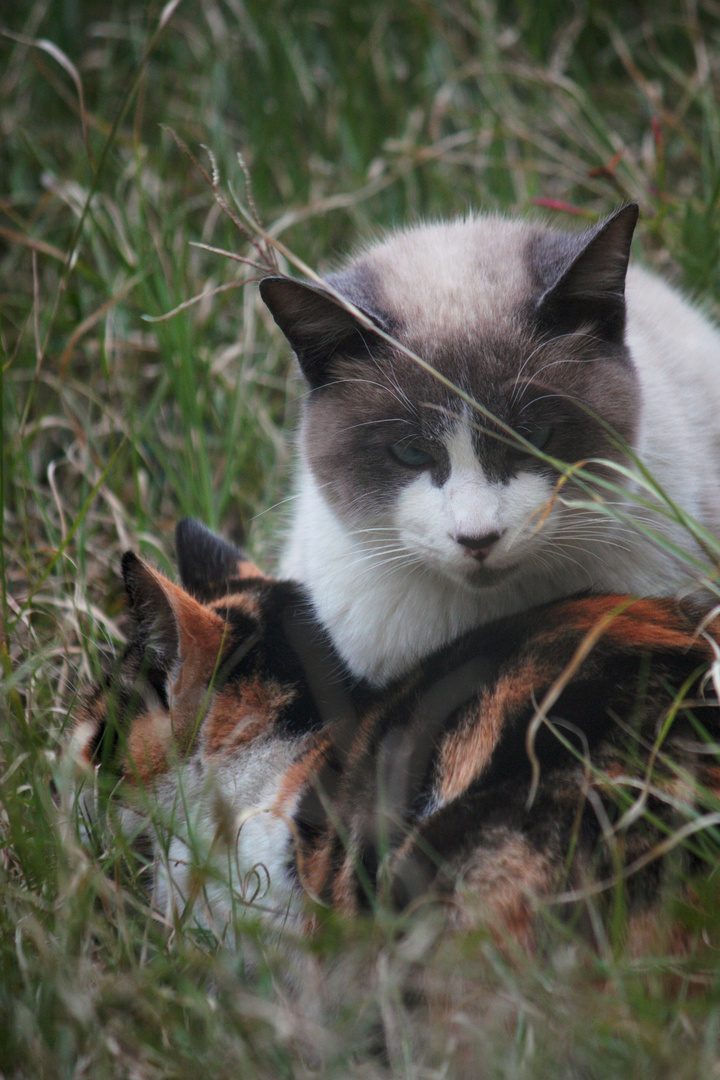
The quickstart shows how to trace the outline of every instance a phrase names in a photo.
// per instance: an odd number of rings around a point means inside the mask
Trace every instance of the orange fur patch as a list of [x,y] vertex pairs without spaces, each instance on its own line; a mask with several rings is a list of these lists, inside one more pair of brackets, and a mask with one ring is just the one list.
[[258,598],[254,593],[246,592],[240,593],[230,593],[220,599],[213,602],[212,609],[232,609],[241,612],[251,619],[258,620],[261,615],[261,605]]
[[230,752],[251,741],[270,727],[283,707],[291,702],[296,692],[293,687],[280,685],[277,681],[255,677],[226,687],[216,695],[204,727],[206,753],[212,754]]
[[353,915],[357,913],[357,902],[356,893],[357,879],[355,871],[355,859],[351,851],[345,857],[341,868],[332,885],[332,904],[335,909],[346,915]]
[[651,956],[666,956],[671,955],[678,958],[689,955],[696,944],[696,935],[690,929],[679,924],[677,920],[669,921],[663,917],[663,912],[654,909],[638,912],[633,912],[628,918],[626,935],[627,951],[630,957],[639,958]]
[[300,882],[310,898],[322,901],[327,890],[330,873],[330,846],[327,841],[327,837],[323,837],[322,842],[315,841],[315,846],[306,851],[305,850],[298,852],[297,866]]
[[271,580],[268,576],[263,573],[253,562],[248,559],[243,559],[238,561],[235,577],[240,580],[257,579],[265,581]]
[[463,723],[445,738],[439,750],[439,772],[442,777],[440,795],[445,802],[460,796],[487,768],[501,734],[510,717],[532,700],[532,694],[547,682],[547,674],[531,661],[512,673],[500,677],[492,690],[484,692],[478,704],[469,709]]
[[[298,799],[307,788],[312,776],[321,764],[330,744],[330,739],[323,734],[299,759],[289,766],[282,777],[272,811],[286,819],[291,818],[294,813]],[[298,875],[302,886],[313,899],[319,898],[326,887],[329,870],[329,859],[330,849],[325,837],[322,842],[314,841],[314,846],[308,851],[297,845],[298,836],[295,836]]]
[[291,812],[300,794],[306,787],[312,775],[322,762],[330,744],[330,739],[327,735],[323,735],[297,760],[286,769],[280,782],[274,807],[279,813]]
[[367,751],[367,745],[375,729],[378,717],[382,715],[383,711],[382,706],[367,712],[360,720],[353,733],[353,737],[344,762],[344,770],[346,775],[351,775],[353,770],[363,758]]
[[482,847],[475,853],[462,876],[456,891],[457,905],[455,923],[466,928],[486,923],[500,945],[507,944],[507,937],[530,951],[534,946],[534,920],[536,901],[551,889],[553,878],[553,868],[546,858],[525,841],[518,832],[509,832],[499,844]]
[[[624,611],[622,606],[627,603],[627,598],[615,596],[600,596],[566,602],[558,611],[556,617],[559,626],[566,620],[568,628],[577,632],[590,632],[604,619],[610,620],[604,633],[613,640],[627,647],[666,648],[687,651],[694,648],[709,656],[710,650],[706,642],[693,636],[684,620],[666,603],[651,599],[633,599]],[[618,612],[613,619],[613,612]]]
[[153,779],[166,771],[175,752],[175,744],[168,714],[165,709],[159,708],[141,714],[134,720],[127,738],[126,756],[123,765],[123,777],[130,782],[137,782],[144,785],[151,783]]

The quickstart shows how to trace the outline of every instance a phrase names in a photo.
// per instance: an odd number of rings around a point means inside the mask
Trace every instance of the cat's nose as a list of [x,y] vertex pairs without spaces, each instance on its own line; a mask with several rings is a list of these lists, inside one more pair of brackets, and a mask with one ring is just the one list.
[[483,561],[500,538],[501,534],[497,532],[493,532],[480,536],[471,536],[459,535],[455,537],[456,542],[470,555],[475,559],[479,561]]

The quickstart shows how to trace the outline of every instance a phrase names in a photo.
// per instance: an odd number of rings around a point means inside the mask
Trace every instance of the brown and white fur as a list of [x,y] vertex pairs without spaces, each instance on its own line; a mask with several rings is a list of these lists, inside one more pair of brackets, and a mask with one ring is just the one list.
[[[579,590],[670,596],[696,586],[711,561],[684,526],[675,506],[714,534],[720,534],[720,335],[707,319],[664,282],[627,262],[638,208],[629,204],[589,231],[569,234],[491,214],[401,230],[362,252],[321,286],[282,277],[261,282],[262,296],[296,353],[308,386],[300,432],[296,507],[280,572],[306,585],[325,628],[353,673],[379,685],[411,668],[416,661],[470,628]],[[562,464],[581,462],[594,481],[557,486]],[[377,331],[417,354],[447,381],[433,377]],[[629,451],[647,468],[657,486],[643,484]],[[342,298],[361,310],[370,328],[341,306]],[[603,477],[622,489],[618,496],[602,486]]]
[[[698,612],[673,601],[610,596],[573,598],[474,630],[435,654],[387,691],[369,698],[354,688],[300,587],[264,577],[235,550],[193,522],[184,522],[176,533],[183,588],[128,553],[122,565],[134,625],[126,653],[107,680],[86,693],[77,711],[72,753],[124,795],[131,830],[147,814],[153,853],[153,900],[170,918],[187,917],[232,940],[237,918],[245,907],[297,932],[309,931],[308,897],[350,915],[388,905],[399,912],[431,899],[445,901],[456,924],[485,926],[501,940],[530,947],[537,941],[536,905],[564,892],[561,914],[574,911],[573,893],[614,897],[625,874],[629,916],[643,926],[654,916],[663,888],[662,845],[687,823],[698,832],[685,869],[707,873],[700,836],[703,809],[718,804],[720,777],[715,755],[720,717],[715,699],[703,695],[703,676],[717,652],[718,623],[698,633]],[[533,798],[528,731],[544,701],[547,719],[536,731],[532,751],[539,770]],[[706,859],[714,863],[717,848],[710,842]]]

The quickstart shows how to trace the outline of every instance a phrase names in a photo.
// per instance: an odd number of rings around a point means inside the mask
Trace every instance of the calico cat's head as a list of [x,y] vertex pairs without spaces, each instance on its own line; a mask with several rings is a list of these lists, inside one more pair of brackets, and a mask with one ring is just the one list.
[[[365,540],[368,530],[392,529],[411,557],[463,584],[480,587],[498,582],[554,536],[560,515],[546,512],[558,474],[545,457],[564,462],[619,457],[623,443],[632,443],[638,419],[638,382],[625,342],[625,276],[638,207],[632,203],[586,233],[564,234],[492,215],[398,231],[327,278],[327,288],[286,278],[267,278],[260,285],[262,297],[295,351],[309,387],[302,428],[302,454],[312,482],[347,529]],[[380,335],[386,333],[435,369],[437,378]],[[364,322],[344,308],[336,293],[364,315]]]
[[205,756],[227,757],[266,731],[288,739],[319,728],[330,713],[346,704],[342,668],[301,590],[292,583],[267,578],[241,552],[194,521],[185,518],[176,528],[176,544],[182,585],[177,585],[129,551],[123,556],[122,569],[132,624],[126,649],[107,678],[86,693],[78,706],[70,754],[85,764],[102,765],[105,771],[131,782],[149,783],[200,747]]

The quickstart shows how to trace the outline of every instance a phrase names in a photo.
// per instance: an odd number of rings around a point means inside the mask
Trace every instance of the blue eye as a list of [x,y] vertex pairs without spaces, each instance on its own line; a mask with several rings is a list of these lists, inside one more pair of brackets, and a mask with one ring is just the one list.
[[417,445],[410,442],[399,442],[390,446],[390,451],[397,460],[405,465],[418,468],[426,466],[433,460],[432,455]]

